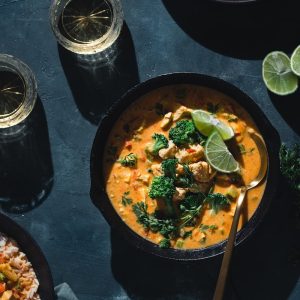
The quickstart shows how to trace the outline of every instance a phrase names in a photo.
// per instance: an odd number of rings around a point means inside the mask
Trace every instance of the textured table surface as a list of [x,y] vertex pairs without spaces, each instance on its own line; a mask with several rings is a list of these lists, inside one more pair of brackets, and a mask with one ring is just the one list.
[[[283,142],[291,143],[299,141],[299,93],[285,98],[276,97],[267,92],[261,77],[261,65],[263,57],[271,50],[284,50],[289,53],[300,43],[296,1],[285,1],[284,7],[273,4],[272,9],[264,2],[248,6],[223,6],[202,1],[158,0],[122,0],[126,24],[120,38],[119,55],[111,64],[97,68],[95,72],[74,66],[68,53],[59,47],[49,25],[48,12],[50,1],[40,0],[0,0],[0,53],[12,54],[27,63],[37,76],[39,97],[38,120],[34,133],[22,144],[30,150],[15,155],[23,173],[46,185],[46,193],[42,204],[25,213],[19,214],[6,213],[30,232],[42,248],[51,268],[55,284],[67,281],[81,300],[116,299],[211,299],[220,263],[219,257],[196,263],[187,264],[164,261],[132,249],[111,229],[89,199],[89,159],[92,142],[102,113],[129,87],[163,73],[186,71],[208,74],[227,80],[246,92],[256,101],[279,132]],[[294,267],[288,260],[290,251],[295,244],[299,243],[288,222],[289,195],[285,188],[281,188],[264,221],[252,237],[236,249],[226,299],[300,299],[299,265]],[[3,153],[12,145],[0,144]],[[0,156],[0,169],[4,161]]]

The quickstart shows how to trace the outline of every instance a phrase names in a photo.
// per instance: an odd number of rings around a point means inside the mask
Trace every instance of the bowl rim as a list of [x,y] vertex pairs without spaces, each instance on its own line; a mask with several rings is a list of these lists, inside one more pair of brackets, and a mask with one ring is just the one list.
[[202,249],[191,249],[185,250],[169,248],[164,249],[135,233],[121,218],[112,205],[106,193],[102,176],[102,160],[105,142],[110,132],[110,130],[121,114],[130,104],[137,100],[142,96],[160,87],[179,84],[193,84],[213,89],[222,93],[232,98],[245,109],[246,109],[259,129],[263,137],[266,144],[269,156],[269,166],[266,187],[261,202],[253,215],[243,228],[238,232],[237,236],[236,245],[238,245],[251,235],[261,222],[269,206],[271,201],[274,197],[278,186],[279,172],[279,159],[278,154],[280,146],[280,138],[277,132],[258,105],[248,95],[232,84],[216,77],[197,73],[183,72],[178,73],[170,73],[157,76],[141,83],[135,86],[128,91],[111,106],[100,122],[94,141],[92,148],[90,162],[91,185],[90,194],[91,199],[94,204],[101,212],[104,217],[111,227],[119,231],[123,237],[133,245],[140,249],[157,256],[169,259],[186,261],[191,260],[199,260],[215,256],[224,252],[227,240]]
[[6,215],[0,212],[0,232],[17,242],[19,249],[27,256],[28,260],[32,265],[37,277],[39,281],[39,287],[38,292],[42,300],[55,300],[54,287],[53,280],[49,265],[41,249],[37,243],[28,232],[24,229],[16,222]]

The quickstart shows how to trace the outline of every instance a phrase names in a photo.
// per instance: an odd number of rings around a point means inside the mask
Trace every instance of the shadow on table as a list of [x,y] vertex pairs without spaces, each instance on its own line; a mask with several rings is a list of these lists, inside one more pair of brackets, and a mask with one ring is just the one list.
[[53,168],[50,147],[47,123],[43,106],[39,97],[32,112],[27,119],[18,125],[5,129],[0,129],[0,207],[7,212],[16,213],[23,213],[34,208],[43,202],[46,198],[51,190],[53,183]]
[[[282,179],[282,183],[277,197],[273,201],[265,218],[256,231],[249,239],[236,248],[233,259],[229,282],[225,299],[261,300],[270,299],[283,300],[288,299],[298,281],[300,270],[300,261],[291,260],[295,248],[299,250],[297,260],[300,256],[300,250],[299,228],[297,232],[289,219],[289,214],[292,196]],[[197,262],[181,262],[169,261],[149,255],[134,248],[119,236],[118,232],[112,231],[111,235],[112,251],[112,269],[114,276],[126,291],[130,299],[212,299],[213,293],[221,262],[221,256]]]
[[126,23],[124,23],[120,36],[115,44],[99,57],[97,55],[85,56],[77,56],[58,45],[60,60],[72,92],[75,101],[81,114],[92,123],[97,125],[101,119],[103,113],[111,106],[113,102],[119,98],[130,88],[139,83],[139,78],[134,46],[131,35]]
[[287,96],[279,96],[269,92],[269,96],[275,107],[282,117],[291,128],[299,135],[300,135],[300,129],[299,112],[299,108],[300,90],[298,89],[295,93]]
[[[114,276],[127,293],[128,297],[133,300],[160,299],[212,299],[218,272],[221,261],[221,257],[212,258],[204,261],[194,262],[179,262],[163,259],[140,251],[130,245],[116,232],[112,231],[111,235],[112,251],[112,269]],[[226,299],[237,299],[229,283]]]
[[299,231],[295,231],[295,226],[290,220],[290,214],[292,195],[285,183],[281,178],[279,192],[277,196],[273,201],[267,214],[263,222],[249,240],[236,249],[232,266],[232,275],[234,287],[239,299],[248,300],[263,300],[268,299],[285,300],[289,298],[297,283],[300,273],[300,264],[292,258],[294,248],[300,246]]
[[234,57],[248,59],[257,59],[262,58],[269,52],[275,50],[281,50],[290,53],[299,43],[299,38],[300,24],[298,16],[298,2],[293,0],[277,1],[259,1],[249,4],[223,4],[212,1],[208,1],[190,0],[186,1],[176,0],[162,0],[165,6],[178,25],[197,42],[206,47],[222,54]]

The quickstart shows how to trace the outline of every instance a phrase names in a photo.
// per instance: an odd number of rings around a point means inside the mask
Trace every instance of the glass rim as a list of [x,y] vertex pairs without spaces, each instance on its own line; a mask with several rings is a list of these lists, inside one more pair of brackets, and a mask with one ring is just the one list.
[[[80,54],[95,54],[103,51],[112,45],[118,37],[122,27],[124,19],[123,14],[122,8],[120,0],[104,0],[109,2],[113,11],[113,15],[112,24],[107,32],[100,38],[92,42],[86,43],[77,43],[65,37],[60,31],[59,27],[58,27],[60,15],[58,13],[59,5],[65,0],[52,0],[50,7],[49,15],[51,28],[54,33],[59,44],[60,44],[65,48],[73,52]],[[103,44],[105,41],[109,41],[106,45],[106,47],[101,49],[97,51],[97,47]],[[118,33],[111,39],[109,39],[109,35],[110,37],[115,30]],[[66,0],[63,10],[68,3],[73,0]]]
[[24,120],[32,111],[36,101],[37,97],[37,83],[34,75],[31,69],[25,63],[11,55],[5,54],[0,54],[0,71],[3,70],[14,73],[19,76],[23,83],[24,87],[24,95],[23,100],[20,104],[15,110],[10,113],[0,116],[0,128],[6,128],[11,127],[18,124]]

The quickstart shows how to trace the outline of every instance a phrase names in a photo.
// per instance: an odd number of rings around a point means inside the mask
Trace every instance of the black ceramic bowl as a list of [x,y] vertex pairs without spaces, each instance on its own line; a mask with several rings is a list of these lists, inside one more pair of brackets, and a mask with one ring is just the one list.
[[224,241],[218,244],[202,249],[185,250],[175,249],[162,249],[155,244],[143,238],[130,229],[121,219],[113,207],[105,191],[105,186],[102,171],[102,160],[104,153],[104,147],[111,129],[120,115],[130,104],[149,92],[158,88],[169,85],[184,84],[193,84],[210,88],[220,92],[233,98],[248,111],[256,123],[262,134],[268,149],[269,155],[269,168],[267,176],[267,185],[261,203],[252,217],[237,235],[237,245],[245,240],[254,230],[262,220],[271,201],[275,193],[279,172],[279,168],[278,153],[280,145],[280,140],[278,134],[256,103],[250,97],[234,86],[222,80],[212,77],[204,75],[189,73],[175,73],[160,76],[149,80],[138,85],[129,91],[111,107],[101,122],[95,138],[91,154],[91,198],[94,203],[100,210],[110,225],[121,233],[124,237],[128,241],[138,248],[156,255],[166,258],[180,260],[198,260],[217,255],[224,252],[226,242]]
[[54,293],[54,289],[52,277],[48,264],[41,250],[37,244],[29,234],[16,223],[8,217],[0,213],[0,231],[8,237],[13,239],[17,242],[19,247],[21,251],[25,253],[28,259],[31,263],[39,281],[39,294],[42,300],[52,300],[56,299]]

